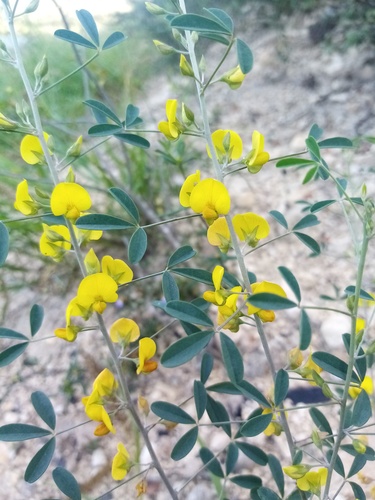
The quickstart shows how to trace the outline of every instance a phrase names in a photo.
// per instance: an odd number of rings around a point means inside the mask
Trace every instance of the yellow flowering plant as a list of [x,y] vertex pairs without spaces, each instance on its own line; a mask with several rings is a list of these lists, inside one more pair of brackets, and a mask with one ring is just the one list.
[[[31,394],[31,405],[42,421],[28,423],[28,411],[14,424],[8,412],[0,431],[0,441],[43,440],[23,474],[27,483],[43,482],[43,496],[57,497],[56,489],[73,500],[119,494],[121,498],[136,498],[146,494],[176,500],[191,497],[188,488],[210,475],[217,498],[292,499],[354,497],[362,500],[367,494],[354,476],[375,458],[371,440],[373,422],[373,317],[374,291],[364,289],[375,281],[367,264],[375,231],[375,204],[364,185],[359,193],[337,166],[329,168],[326,148],[350,148],[353,142],[341,137],[322,139],[323,130],[312,124],[302,152],[286,152],[280,159],[265,150],[266,136],[252,128],[251,144],[244,125],[239,133],[230,128],[234,117],[225,97],[220,99],[220,121],[209,104],[217,88],[229,93],[247,85],[254,62],[251,48],[236,34],[231,16],[217,7],[204,9],[198,14],[187,12],[184,0],[176,0],[162,6],[146,1],[148,12],[167,21],[173,46],[154,39],[155,56],[175,54],[171,67],[185,87],[173,82],[175,98],[165,101],[165,120],[144,127],[138,106],[126,104],[124,117],[120,111],[121,91],[111,105],[88,97],[85,102],[96,122],[87,130],[68,130],[66,125],[52,128],[42,97],[126,38],[119,30],[104,39],[90,11],[77,10],[80,34],[65,27],[54,32],[59,42],[81,47],[91,54],[76,70],[49,84],[47,56],[39,60],[31,83],[22,55],[14,20],[35,11],[39,2],[32,2],[23,12],[18,1],[1,0],[9,32],[6,43],[0,42],[1,64],[11,63],[18,71],[27,99],[16,106],[17,122],[0,112],[0,130],[19,152],[20,167],[12,200],[13,217],[0,222],[0,265],[13,267],[22,247],[12,248],[13,225],[38,220],[39,252],[59,267],[55,273],[37,267],[41,282],[51,278],[50,295],[68,274],[72,276],[43,324],[43,306],[33,303],[29,314],[30,334],[0,326],[0,340],[6,342],[0,353],[0,368],[17,365],[17,375],[5,373],[6,391],[12,394],[14,380],[20,383],[32,372],[34,353],[53,359],[53,344],[68,352],[44,370],[37,359],[39,389]],[[320,223],[317,214],[335,204],[331,228],[336,226],[338,209],[342,210],[353,240],[353,259],[347,259],[342,278],[349,282],[344,291],[335,285],[336,297],[329,297],[324,265],[339,258],[327,252],[325,262],[319,261],[319,254],[327,250],[309,232]],[[300,217],[292,226],[275,206],[276,200],[263,195],[264,186],[286,182],[274,167],[299,174],[302,168],[309,168],[302,182],[312,186]],[[92,446],[103,450],[106,463],[96,478],[77,465],[74,475],[60,455],[66,444],[60,436],[96,422],[89,439],[84,432],[76,442],[87,441],[80,454]],[[61,404],[57,371],[72,371],[66,364],[67,357],[83,364],[80,394]],[[151,179],[159,176],[157,157],[168,165],[168,183],[172,186],[167,207],[160,203]],[[328,311],[347,321],[341,335],[321,333],[319,321]],[[81,400],[79,421],[66,424],[69,404]],[[111,172],[112,161],[120,149],[124,154],[119,171]],[[284,237],[290,253],[280,254],[277,245]],[[217,43],[223,52],[207,51],[207,43]],[[89,120],[68,119],[77,129]],[[311,278],[305,287],[299,280],[309,271]],[[162,96],[172,95],[159,81]],[[97,81],[96,95],[106,95]],[[272,387],[272,396],[265,395],[264,386]],[[85,95],[93,90],[85,79]],[[269,139],[274,130],[262,130]],[[50,351],[39,349],[43,340]],[[26,351],[31,354],[16,365]],[[22,242],[27,257],[28,241]],[[151,176],[146,164],[154,165]],[[320,298],[313,303],[313,290]],[[331,199],[320,198],[329,191]],[[352,250],[345,246],[345,258]],[[93,380],[90,393],[87,380]]]

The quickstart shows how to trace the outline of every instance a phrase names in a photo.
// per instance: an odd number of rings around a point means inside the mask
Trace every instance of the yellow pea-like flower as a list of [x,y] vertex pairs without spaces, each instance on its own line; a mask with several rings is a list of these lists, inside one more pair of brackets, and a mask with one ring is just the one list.
[[55,225],[49,226],[43,223],[43,232],[40,239],[39,244],[39,248],[41,253],[46,256],[50,257],[57,262],[60,262],[67,251],[71,249],[70,235],[69,231],[67,227],[62,225]]
[[136,341],[140,335],[140,331],[139,327],[136,322],[128,318],[120,318],[113,323],[109,331],[112,342],[116,343],[120,343],[127,344]]
[[245,74],[241,71],[239,64],[237,66],[223,74],[220,79],[220,81],[222,81],[228,84],[231,89],[234,90],[238,89],[242,84],[245,78]]
[[252,135],[252,149],[248,155],[245,158],[244,162],[247,167],[249,172],[254,174],[259,172],[264,164],[268,161],[270,157],[269,153],[264,151],[264,136],[260,132],[255,130]]
[[269,234],[270,230],[270,227],[267,221],[262,217],[256,214],[251,212],[247,212],[247,213],[235,215],[232,220],[235,231],[238,237],[241,241],[245,241],[249,246],[254,247],[256,246],[260,239],[266,238]]
[[[20,153],[23,160],[27,163],[33,165],[41,162],[39,155],[43,155],[43,151],[42,146],[38,137],[34,135],[26,135],[22,140],[20,146]],[[48,142],[49,135],[45,132],[43,132],[44,139]]]
[[321,487],[325,485],[327,480],[328,472],[328,468],[321,468],[316,471],[310,471],[306,473],[302,478],[297,479],[297,486],[300,490],[305,491],[309,491],[318,496],[320,496]]
[[179,200],[180,204],[184,207],[190,207],[190,199],[191,193],[194,188],[200,181],[200,170],[196,170],[195,174],[190,174],[185,180],[181,188],[179,195]]
[[117,301],[118,297],[117,290],[118,290],[118,286],[115,280],[105,273],[96,273],[85,277],[81,282],[78,288],[77,295],[77,304],[83,303],[85,304],[89,303],[92,310],[100,314],[102,314],[106,308],[107,303],[112,303]]
[[139,360],[137,370],[137,374],[144,373],[149,373],[155,370],[158,366],[156,361],[150,359],[155,355],[156,351],[156,344],[154,340],[150,338],[146,337],[140,340],[139,345]]
[[75,220],[82,214],[80,213],[88,210],[91,206],[91,199],[89,193],[79,184],[72,182],[63,182],[56,185],[51,195],[51,209],[53,214],[57,216],[63,215],[69,219]]
[[116,389],[118,387],[118,383],[113,374],[109,369],[105,368],[96,378],[93,383],[93,389],[96,390],[99,396],[108,396],[112,394]]
[[101,264],[102,272],[112,277],[118,285],[121,285],[130,282],[133,278],[133,272],[131,268],[123,261],[119,259],[113,259],[111,256],[107,255],[102,258]]
[[210,226],[220,215],[226,215],[230,209],[230,196],[224,184],[215,179],[210,178],[200,181],[193,189],[190,198],[190,205],[193,211],[197,213],[201,213]]
[[125,447],[123,443],[119,442],[117,446],[117,453],[113,459],[112,466],[112,478],[118,481],[122,480],[127,474],[130,469],[131,465],[129,459],[129,454]]
[[173,141],[177,140],[181,133],[183,127],[177,119],[176,117],[178,102],[176,99],[169,99],[166,103],[166,111],[167,121],[163,121],[159,122],[158,127],[159,131],[163,133],[168,140]]
[[231,238],[229,228],[226,219],[223,217],[218,217],[208,228],[207,233],[207,237],[208,241],[211,245],[219,247],[220,251],[224,253],[227,253],[231,246]]
[[[212,133],[212,138],[213,144],[215,148],[216,154],[219,162],[222,163],[226,160],[228,163],[232,160],[239,159],[242,155],[243,146],[241,137],[235,132],[231,130],[218,129]],[[211,153],[207,145],[207,152],[209,157],[211,158]]]
[[35,215],[38,211],[38,206],[34,199],[33,199],[29,193],[27,180],[25,179],[17,185],[15,202],[14,203],[14,208],[20,212],[24,215]]
[[365,390],[368,395],[373,395],[373,389],[374,391],[372,378],[369,376],[365,376],[360,386],[361,387],[350,387],[348,392],[349,392],[350,397],[354,399],[358,397],[362,390]]

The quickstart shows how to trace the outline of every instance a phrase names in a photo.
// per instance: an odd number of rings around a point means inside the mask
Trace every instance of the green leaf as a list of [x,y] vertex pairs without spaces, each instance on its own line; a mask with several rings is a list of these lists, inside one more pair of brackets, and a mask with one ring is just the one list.
[[298,302],[302,301],[301,300],[301,293],[299,285],[297,280],[294,275],[288,268],[283,266],[279,266],[278,269],[284,279],[294,294]]
[[52,404],[50,400],[42,391],[37,391],[32,393],[31,397],[31,401],[33,406],[37,413],[48,426],[53,430],[55,429],[56,425],[56,417],[54,409]]
[[320,150],[319,146],[314,137],[310,136],[305,141],[307,148],[309,151],[313,159],[318,161],[321,159]]
[[94,110],[98,111],[102,114],[109,118],[113,121],[120,127],[122,128],[122,123],[120,119],[108,106],[101,102],[96,100],[91,99],[84,101],[84,105],[85,104]]
[[29,340],[28,337],[22,334],[11,329],[6,328],[4,327],[0,327],[0,338],[7,338],[11,339],[24,340],[28,341]]
[[287,395],[289,387],[289,378],[288,374],[285,370],[281,369],[277,373],[275,378],[274,397],[275,407],[279,406],[283,402]]
[[308,170],[302,182],[302,185],[304,185],[311,181],[311,180],[315,178],[318,170],[318,167],[313,167]]
[[33,483],[39,479],[44,473],[48,467],[52,459],[55,450],[56,442],[56,438],[52,437],[35,455],[30,462],[27,467],[24,476],[24,480],[29,483]]
[[82,36],[70,30],[63,29],[59,29],[54,32],[55,36],[60,39],[76,45],[84,46],[84,47],[92,49],[97,49],[97,47],[91,42]]
[[167,302],[180,299],[179,289],[177,284],[173,276],[170,272],[166,271],[163,273],[162,282],[162,286],[163,292],[165,299]]
[[310,227],[320,224],[320,222],[317,217],[313,214],[309,214],[304,217],[293,227],[293,231],[296,231]]
[[256,490],[257,495],[260,500],[281,500],[281,498],[272,490],[266,487],[264,487],[262,486]]
[[247,300],[250,304],[261,309],[268,310],[280,310],[293,308],[298,306],[296,303],[284,297],[275,294],[263,292],[251,295]]
[[250,72],[253,66],[253,55],[251,50],[245,42],[237,38],[236,42],[238,63],[243,74],[246,74]]
[[263,466],[267,465],[268,461],[268,455],[261,449],[256,446],[250,444],[245,442],[240,441],[236,441],[236,443],[238,447],[241,451],[243,453],[254,462],[259,465]]
[[222,332],[220,332],[220,339],[223,359],[225,367],[229,377],[230,381],[236,384],[240,383],[243,379],[244,375],[244,371],[243,360],[241,355],[236,345],[233,340]]
[[239,486],[246,489],[258,488],[258,487],[262,486],[262,480],[258,476],[252,475],[242,474],[244,475],[231,476],[230,481]]
[[213,322],[208,316],[208,315],[199,308],[191,303],[179,300],[175,300],[168,303],[165,308],[166,313],[173,317],[193,324],[211,327],[213,326]]
[[128,249],[128,257],[131,264],[138,263],[143,257],[147,249],[147,234],[142,227],[139,227],[133,234],[129,242]]
[[3,367],[8,365],[14,361],[16,359],[24,352],[27,347],[29,343],[30,342],[23,342],[12,346],[6,349],[0,353],[0,367]]
[[304,158],[291,157],[287,157],[277,161],[276,163],[276,167],[279,168],[299,167],[312,166],[316,166],[316,161]]
[[138,107],[131,104],[128,104],[126,108],[126,112],[125,123],[126,127],[129,127],[135,123],[139,118],[139,113],[140,111]]
[[31,335],[32,337],[36,335],[36,334],[39,330],[42,324],[44,316],[44,311],[43,307],[37,304],[34,304],[31,309],[30,312],[30,327]]
[[301,449],[297,449],[294,453],[293,458],[292,465],[299,465],[302,461],[303,457],[303,453]]
[[195,421],[188,413],[178,406],[170,403],[161,401],[158,401],[151,404],[151,409],[159,418],[173,422],[184,424],[195,424]]
[[121,43],[127,39],[127,35],[126,37],[122,32],[117,31],[113,33],[105,40],[105,41],[102,47],[103,51],[111,48]]
[[276,221],[286,229],[288,229],[288,224],[285,218],[281,212],[275,210],[271,210],[269,213]]
[[150,148],[150,142],[146,139],[140,136],[134,134],[126,133],[116,133],[115,132],[114,137],[121,141],[131,145],[137,147],[144,149],[146,149]]
[[225,36],[215,33],[205,32],[203,32],[200,34],[200,38],[204,38],[216,41],[227,46],[229,46],[230,42],[229,41]]
[[53,479],[56,485],[60,490],[64,494],[71,500],[81,500],[81,495],[80,488],[78,483],[74,477],[69,471],[62,467],[56,467],[52,473]]
[[100,137],[111,136],[122,131],[123,131],[123,127],[117,126],[119,125],[110,124],[104,123],[106,124],[98,124],[93,126],[89,128],[88,133],[90,136],[95,137]]
[[346,138],[342,137],[335,137],[327,139],[318,142],[318,144],[321,149],[328,148],[337,148],[342,149],[349,148],[353,148],[353,142],[350,140]]
[[[345,471],[343,463],[339,455],[337,455],[333,467],[336,472],[344,478],[345,478]],[[329,449],[326,455],[328,462],[332,462],[331,461],[333,454],[333,449]]]
[[354,495],[354,498],[357,500],[366,500],[367,498],[367,497],[363,489],[356,483],[352,482],[348,482],[348,485],[349,483],[351,487]]
[[80,229],[97,230],[101,230],[105,231],[112,230],[117,230],[133,228],[134,224],[121,218],[107,215],[103,214],[90,214],[79,217],[76,222],[76,227]]
[[206,465],[206,469],[217,477],[224,478],[224,474],[221,465],[219,461],[209,449],[205,447],[202,447],[199,452],[200,457],[203,463]]
[[180,460],[190,453],[194,446],[197,440],[198,436],[198,427],[194,427],[183,435],[174,447],[171,454],[171,458],[176,461]]
[[352,414],[352,419],[351,423],[353,426],[360,427],[364,425],[370,419],[372,415],[372,411],[371,404],[369,397],[366,391],[362,390],[356,399],[353,407]]
[[312,136],[317,142],[323,134],[323,129],[320,128],[317,124],[313,124],[310,129],[308,136]]
[[[348,364],[339,358],[329,353],[317,351],[312,356],[313,361],[324,370],[341,379],[345,381],[348,369]],[[351,380],[356,383],[360,384],[360,380],[354,371],[352,374]]]
[[348,473],[347,478],[349,478],[358,473],[365,466],[367,461],[365,456],[360,454],[359,453],[354,459],[350,469]]
[[132,199],[126,192],[121,189],[116,187],[109,188],[109,192],[114,199],[122,206],[130,217],[131,217],[135,224],[138,224],[140,219],[139,213],[137,207]]
[[299,349],[302,350],[306,350],[309,346],[311,342],[312,332],[310,321],[308,316],[305,310],[301,308],[300,325],[300,338]]
[[269,402],[268,401],[258,389],[250,383],[245,380],[243,380],[243,381],[236,385],[235,387],[239,389],[242,394],[247,398],[253,400],[257,402],[262,406],[269,408],[271,407]]
[[322,412],[316,408],[310,408],[309,412],[311,417],[313,421],[316,426],[320,431],[325,432],[330,436],[324,439],[333,444],[334,442],[332,435],[333,434],[332,429],[328,421]]
[[200,378],[202,383],[205,384],[207,381],[212,371],[214,361],[213,358],[212,354],[205,352],[203,355],[201,363],[201,367]]
[[0,441],[12,442],[19,441],[23,441],[37,438],[46,436],[51,434],[51,430],[41,428],[33,425],[23,424],[8,424],[0,427]]
[[232,18],[224,11],[220,9],[214,8],[207,8],[209,9],[204,8],[203,10],[207,12],[213,16],[223,27],[233,33],[233,31],[234,27]]
[[184,277],[194,280],[207,285],[211,285],[212,287],[212,275],[211,273],[207,271],[202,269],[186,268],[173,268],[172,272]]
[[[242,395],[241,388],[237,387],[232,383],[228,381],[229,382],[222,382],[211,385],[207,387],[207,390],[210,391],[219,393],[224,394],[238,395]],[[248,399],[252,399],[254,398],[250,398]]]
[[297,232],[293,232],[297,237],[303,243],[312,251],[314,256],[319,255],[321,251],[319,244],[311,237],[303,233]]
[[[209,417],[212,423],[217,427],[221,427],[228,436],[231,437],[231,431],[230,418],[228,413],[226,409],[223,404],[213,399],[211,396],[207,395],[207,401],[206,410]],[[216,422],[223,422],[217,425]]]
[[[375,459],[375,450],[368,446],[366,448],[366,452],[362,454],[368,461],[374,461]],[[352,444],[347,444],[349,445],[342,445],[341,448],[344,451],[355,457],[356,455],[357,457],[358,453]]]
[[272,476],[278,488],[281,495],[284,496],[284,493],[285,483],[283,471],[280,463],[276,456],[272,455],[274,454],[269,454],[268,457],[268,464],[272,474]]
[[337,200],[323,200],[325,201],[321,201],[314,204],[310,207],[310,212],[314,213],[319,211],[337,202],[335,201]]
[[99,47],[99,35],[96,23],[91,13],[86,10],[82,9],[76,11],[76,16],[77,14],[78,19],[88,35],[97,47]]
[[[374,297],[364,290],[362,289],[360,289],[359,296],[360,298],[364,299],[364,300],[375,301]],[[357,288],[353,285],[346,287],[346,290],[345,288],[344,293],[348,296],[350,296],[355,295],[356,289]]]
[[226,471],[226,475],[229,475],[234,469],[236,465],[238,458],[239,454],[239,450],[236,444],[232,442],[233,443],[230,443],[227,449],[226,462],[225,461]]
[[[365,353],[361,347],[358,350],[358,356],[355,360],[354,365],[357,372],[359,376],[361,381],[363,381],[365,377],[367,370],[367,364],[366,357]],[[350,335],[351,334],[347,333],[342,335],[343,340],[345,348],[349,356],[350,348]]]
[[182,263],[192,258],[196,255],[196,252],[191,246],[187,245],[183,246],[178,249],[170,256],[167,264],[167,268],[170,268]]
[[262,433],[268,426],[272,420],[273,414],[269,413],[270,414],[263,414],[251,417],[241,426],[240,431],[241,435],[245,437],[253,437],[258,435]]
[[194,383],[194,391],[193,391],[198,420],[200,420],[202,417],[205,411],[207,402],[207,393],[205,388],[202,382],[195,380]]
[[221,23],[216,22],[206,17],[194,14],[183,14],[173,18],[170,24],[172,28],[201,32],[210,32],[231,35],[231,31],[227,28]]
[[6,260],[9,250],[9,233],[6,227],[3,222],[0,221],[0,267],[3,266]]

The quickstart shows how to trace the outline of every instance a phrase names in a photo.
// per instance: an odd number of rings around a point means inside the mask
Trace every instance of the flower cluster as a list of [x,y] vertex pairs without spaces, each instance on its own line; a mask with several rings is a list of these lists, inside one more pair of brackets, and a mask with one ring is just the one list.
[[328,473],[328,468],[320,468],[316,471],[311,471],[312,466],[300,464],[291,466],[283,467],[283,471],[290,477],[296,480],[297,487],[302,491],[310,492],[320,498],[321,490],[322,486],[326,484]]

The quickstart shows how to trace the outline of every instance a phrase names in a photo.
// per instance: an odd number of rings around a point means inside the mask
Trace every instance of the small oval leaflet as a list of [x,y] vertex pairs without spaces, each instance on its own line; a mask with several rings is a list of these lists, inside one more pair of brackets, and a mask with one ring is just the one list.
[[203,355],[201,363],[201,367],[200,378],[202,383],[205,384],[207,381],[212,371],[214,361],[213,358],[212,354],[206,352]]
[[280,310],[292,308],[297,307],[296,303],[284,297],[275,294],[262,292],[251,295],[246,301],[251,304],[262,309],[269,310]]
[[6,260],[9,250],[9,234],[7,229],[5,225],[0,221],[0,267],[3,266]]
[[108,36],[108,37],[105,41],[102,47],[103,51],[111,48],[121,43],[127,39],[127,37],[121,32],[117,31]]
[[230,381],[236,384],[242,382],[244,375],[244,369],[243,360],[241,355],[236,345],[231,338],[222,332],[220,332],[220,339],[222,352],[222,356],[226,370],[228,374]]
[[221,402],[214,400],[211,396],[207,395],[207,401],[206,410],[209,417],[212,423],[217,427],[221,427],[228,436],[231,437],[231,431],[230,418],[228,413],[225,407]]
[[226,469],[226,475],[229,475],[234,469],[238,460],[239,454],[239,449],[235,443],[230,443],[227,449],[227,454],[225,463]]
[[279,266],[278,269],[282,276],[289,286],[294,294],[298,302],[300,302],[302,297],[301,298],[301,293],[299,285],[297,280],[294,275],[287,267],[283,266]]
[[46,436],[51,434],[51,430],[41,428],[33,425],[25,424],[8,424],[0,427],[0,441],[12,442],[23,441],[37,438]]
[[230,481],[239,486],[243,488],[248,489],[258,488],[262,485],[262,481],[260,477],[253,475],[248,475],[244,474],[244,475],[231,476]]
[[96,23],[91,13],[85,9],[81,9],[76,11],[77,17],[84,29],[96,46],[99,47],[99,35]]
[[272,454],[268,454],[268,464],[272,474],[274,480],[282,496],[284,496],[284,492],[285,484],[284,475],[280,462],[277,457]]
[[103,214],[90,214],[79,217],[76,222],[76,226],[80,229],[95,230],[101,230],[105,231],[112,230],[120,230],[133,228],[134,224],[121,218],[107,215]]
[[173,422],[184,424],[195,424],[195,420],[186,412],[178,406],[171,403],[160,401],[152,403],[151,410],[160,418]]
[[186,337],[180,339],[166,349],[161,358],[161,364],[167,368],[173,368],[181,365],[189,361],[206,347],[214,335],[214,331],[198,331],[197,333],[193,333]]
[[39,330],[42,324],[44,317],[44,311],[43,307],[37,304],[34,304],[31,309],[30,312],[30,327],[31,335],[32,337],[36,335],[36,334]]
[[237,446],[241,451],[243,453],[254,462],[258,464],[259,465],[263,466],[267,465],[268,461],[268,457],[266,453],[262,450],[256,446],[245,442],[240,441],[236,441]]
[[147,249],[147,234],[143,228],[139,227],[133,234],[130,240],[128,248],[128,255],[130,263],[133,264],[138,263],[143,257]]
[[213,326],[213,323],[206,313],[205,313],[199,308],[193,304],[183,301],[175,300],[170,302],[166,305],[165,310],[169,315],[180,320],[188,322],[193,324],[211,327]]
[[271,210],[269,213],[276,221],[286,229],[288,229],[288,224],[283,214],[280,212],[276,210]]
[[163,292],[165,299],[167,302],[180,299],[179,289],[177,284],[173,276],[170,272],[166,271],[163,273],[162,282],[162,286]]
[[200,381],[196,380],[194,382],[194,387],[193,392],[197,415],[199,421],[202,417],[205,411],[207,402],[207,394],[206,390],[204,386]]
[[136,205],[132,199],[125,191],[117,187],[113,187],[108,190],[112,197],[124,208],[127,213],[132,219],[135,224],[138,224],[140,219],[139,212]]
[[196,251],[189,245],[187,245],[179,248],[170,256],[167,264],[167,268],[170,268],[182,263],[190,259],[196,255]]
[[289,376],[288,374],[285,370],[281,369],[276,373],[275,384],[274,394],[275,402],[275,406],[278,406],[283,402],[287,395],[289,387]]
[[14,330],[3,327],[0,327],[0,338],[6,338],[11,339],[24,340],[28,341],[28,336],[27,338],[24,334],[14,331]]
[[24,476],[25,482],[32,483],[38,480],[44,473],[48,467],[52,459],[55,450],[56,442],[56,438],[52,437],[35,455],[30,462],[27,467]]
[[192,31],[203,32],[207,32],[218,33],[222,34],[231,35],[231,31],[227,28],[221,23],[213,21],[213,20],[203,16],[194,14],[182,14],[173,18],[170,23],[171,27],[174,28]]
[[63,29],[59,29],[54,32],[54,34],[56,37],[73,44],[75,45],[79,45],[92,49],[97,49],[97,47],[91,42],[82,36],[70,30]]
[[270,414],[265,414],[256,416],[249,419],[248,421],[244,423],[240,429],[241,435],[245,437],[253,437],[258,435],[264,431],[268,427],[273,417],[273,413],[268,413]]
[[222,478],[224,478],[224,474],[221,465],[219,461],[212,452],[212,451],[205,447],[202,447],[199,452],[200,457],[202,461],[206,466],[206,469],[216,476]]
[[3,367],[8,365],[14,361],[16,359],[24,352],[27,347],[29,343],[30,342],[23,342],[12,346],[6,349],[0,353],[0,367]]
[[42,391],[37,391],[32,393],[31,397],[31,401],[35,409],[38,414],[42,419],[50,428],[54,430],[56,426],[56,417],[54,409],[52,404],[50,400]]
[[67,496],[72,500],[81,500],[81,494],[78,482],[76,480],[72,474],[69,471],[62,467],[56,467],[52,473],[53,479],[55,483],[62,493],[63,493]]
[[180,460],[190,453],[196,442],[198,437],[198,427],[195,426],[186,433],[180,439],[176,444],[173,449],[171,454],[171,458],[176,461]]
[[312,332],[310,321],[308,316],[305,310],[301,308],[300,325],[300,338],[299,349],[302,350],[306,350],[309,346],[311,342]]
[[236,42],[237,52],[237,56],[240,68],[243,74],[246,74],[250,72],[253,66],[253,55],[251,50],[245,42],[237,38]]

